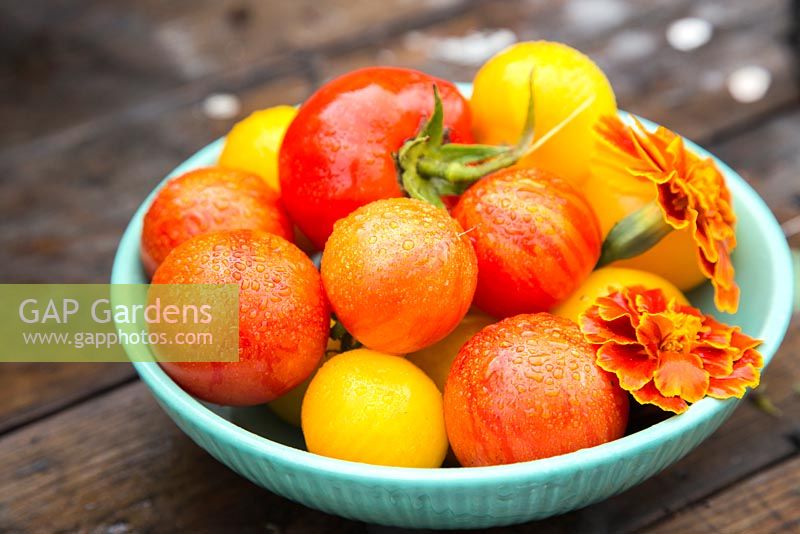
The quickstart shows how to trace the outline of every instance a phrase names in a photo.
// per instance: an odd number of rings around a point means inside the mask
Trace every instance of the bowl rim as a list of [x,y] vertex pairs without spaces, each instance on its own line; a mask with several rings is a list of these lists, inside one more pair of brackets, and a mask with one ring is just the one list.
[[[333,476],[368,482],[388,479],[430,486],[462,486],[490,479],[499,483],[551,479],[555,474],[573,472],[578,465],[582,469],[591,469],[601,464],[622,458],[627,458],[702,426],[725,411],[729,403],[736,403],[739,399],[721,400],[706,398],[694,404],[684,413],[608,443],[549,458],[511,464],[480,467],[439,469],[381,466],[325,457],[273,441],[243,428],[217,414],[184,391],[154,362],[133,362],[136,371],[157,397],[203,432],[211,434],[215,441],[228,443],[258,457],[266,458],[303,471],[311,470]],[[701,156],[712,158],[724,175],[734,197],[747,204],[769,251],[769,257],[777,259],[764,267],[771,270],[774,279],[789,281],[789,291],[773,291],[770,296],[769,311],[760,332],[751,334],[765,341],[761,348],[767,366],[783,340],[792,316],[794,278],[790,250],[778,223],[764,201],[750,185],[726,164],[701,147],[684,138],[687,146]],[[155,187],[139,207],[122,236],[113,264],[111,284],[140,283],[131,271],[131,261],[139,261],[138,249],[143,216],[156,193],[171,178],[215,160],[224,140],[220,138],[201,149],[177,167]],[[637,117],[648,129],[658,126],[651,121]],[[620,110],[619,115],[628,122],[633,115]]]

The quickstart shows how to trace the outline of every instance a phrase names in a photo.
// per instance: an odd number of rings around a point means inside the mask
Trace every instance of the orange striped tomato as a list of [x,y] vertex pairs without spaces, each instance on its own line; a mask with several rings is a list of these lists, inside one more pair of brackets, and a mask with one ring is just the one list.
[[335,223],[333,231],[326,243],[321,262],[321,274],[326,293],[337,318],[350,334],[368,348],[391,354],[405,354],[417,351],[441,340],[458,325],[470,307],[477,279],[477,268],[475,254],[457,222],[444,210],[420,200],[411,198],[394,198],[375,201],[359,208]]
[[499,317],[548,310],[567,298],[591,272],[599,256],[602,236],[598,219],[583,195],[566,181],[539,169],[510,168],[499,171],[481,180],[463,195],[452,212],[468,235],[476,251],[479,270],[478,283],[474,301],[476,306],[489,314]]

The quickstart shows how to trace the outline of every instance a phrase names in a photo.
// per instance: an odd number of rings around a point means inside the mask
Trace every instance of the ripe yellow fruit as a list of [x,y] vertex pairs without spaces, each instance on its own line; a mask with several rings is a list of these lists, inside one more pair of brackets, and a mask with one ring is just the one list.
[[296,427],[301,427],[301,408],[303,399],[311,380],[317,371],[303,382],[282,396],[269,403],[268,406],[272,412],[285,422]]
[[596,299],[609,293],[609,289],[616,289],[638,285],[651,289],[661,289],[668,299],[675,298],[681,304],[690,304],[680,290],[667,280],[657,275],[642,270],[614,267],[604,267],[591,273],[581,286],[565,301],[552,311],[553,314],[570,319],[577,322],[580,314],[593,304]]
[[287,128],[297,113],[297,109],[291,106],[283,105],[269,108],[255,112],[236,124],[227,135],[224,147],[219,159],[219,166],[248,171],[259,175],[276,191],[280,191],[280,185],[278,171],[278,158],[281,144]]
[[[268,408],[282,420],[289,424],[297,427],[301,427],[301,408],[303,399],[310,383],[317,371],[315,370],[306,380],[282,396],[268,403]],[[340,342],[329,338],[325,356],[324,355],[320,363],[320,366],[331,357],[330,355],[337,353],[340,349]]]
[[340,459],[378,465],[433,468],[441,465],[448,447],[444,423],[441,394],[434,383],[419,369],[404,358],[367,349],[358,349],[335,356],[326,362],[311,381],[302,405],[302,428],[308,450],[313,453]]
[[584,54],[564,44],[544,41],[517,43],[500,52],[484,64],[478,72],[473,83],[473,94],[470,101],[476,142],[490,144],[514,144],[522,132],[529,97],[530,70],[534,71],[535,129],[537,139],[560,123],[589,98],[595,99],[586,109],[533,153],[517,164],[527,167],[539,167],[579,185],[588,178],[595,140],[593,128],[599,116],[616,113],[616,102],[612,87],[602,71]]
[[444,387],[452,362],[465,342],[483,328],[498,321],[497,320],[480,312],[476,311],[468,313],[455,329],[445,338],[430,346],[408,355],[408,359],[426,373],[436,384],[440,391],[444,391]]

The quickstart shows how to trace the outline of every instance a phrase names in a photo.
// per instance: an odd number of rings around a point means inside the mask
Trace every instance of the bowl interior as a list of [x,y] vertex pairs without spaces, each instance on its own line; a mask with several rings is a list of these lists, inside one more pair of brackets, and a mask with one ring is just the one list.
[[[447,475],[440,471],[366,466],[315,456],[301,450],[304,446],[300,430],[283,422],[264,407],[240,408],[225,408],[199,402],[184,392],[154,363],[134,363],[141,376],[156,393],[160,402],[176,406],[186,416],[209,432],[228,434],[230,438],[247,443],[252,450],[264,455],[278,455],[283,460],[298,465],[311,463],[322,469],[374,474],[391,471],[394,477],[415,477],[433,482],[444,477],[457,476],[463,479],[482,476],[487,472],[523,475],[528,471],[549,472],[561,468],[567,469],[579,462],[586,465],[645,446],[650,446],[670,436],[678,435],[722,415],[732,401],[702,400],[691,407],[684,415],[674,417],[613,442],[554,458],[527,463],[525,468],[499,466],[466,470],[447,470]],[[725,164],[714,158],[725,176],[733,195],[739,221],[737,228],[738,247],[733,257],[737,280],[742,290],[740,310],[732,316],[717,313],[713,307],[713,290],[708,283],[691,292],[689,297],[693,304],[727,322],[741,326],[745,332],[765,341],[761,348],[767,364],[782,341],[791,315],[793,289],[791,256],[780,227],[763,201],[745,181]],[[143,216],[158,188],[139,207],[123,237],[113,266],[112,283],[148,283],[139,259],[138,249]],[[198,152],[173,171],[164,181],[198,167],[215,164],[222,147],[222,140],[218,140]],[[714,157],[689,141],[689,147],[703,155]],[[649,127],[655,127],[651,122],[642,121]],[[620,112],[625,119],[628,113]]]

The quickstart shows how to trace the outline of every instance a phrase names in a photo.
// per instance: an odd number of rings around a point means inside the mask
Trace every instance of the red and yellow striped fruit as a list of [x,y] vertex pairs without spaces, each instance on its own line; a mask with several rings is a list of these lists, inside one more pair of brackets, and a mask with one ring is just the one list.
[[219,167],[208,167],[191,171],[171,180],[159,191],[144,218],[141,243],[141,257],[146,271],[151,275],[174,248],[194,236],[221,230],[254,229],[266,231],[289,240],[293,239],[292,227],[277,194],[260,177],[247,172]]
[[577,325],[570,320],[545,313],[517,315],[485,328],[464,345],[452,365],[444,391],[444,412],[447,435],[460,464],[467,467],[503,464],[533,460],[563,454],[598,445],[623,436],[626,427],[629,407],[627,393],[619,387],[614,377],[596,366],[594,347],[585,341]]
[[287,392],[305,380],[316,368],[325,351],[330,327],[330,313],[319,274],[310,259],[294,245],[276,235],[254,230],[238,230],[209,233],[190,239],[173,250],[153,276],[152,284],[239,284],[239,362],[161,362],[162,367],[172,379],[190,393],[204,400],[223,405],[254,405],[271,401]]
[[324,250],[321,263],[321,273],[326,293],[338,320],[360,342],[372,349],[393,354],[405,354],[419,350],[442,339],[456,327],[469,309],[474,293],[477,275],[475,254],[458,223],[444,210],[420,200],[409,198],[393,198],[375,201],[356,210],[336,223]]
[[498,317],[548,310],[568,297],[590,273],[598,260],[601,244],[601,234],[599,222],[590,205],[581,193],[566,181],[539,169],[510,168],[499,171],[483,179],[463,194],[453,212],[475,248],[478,260],[478,281],[474,304],[483,311]]

